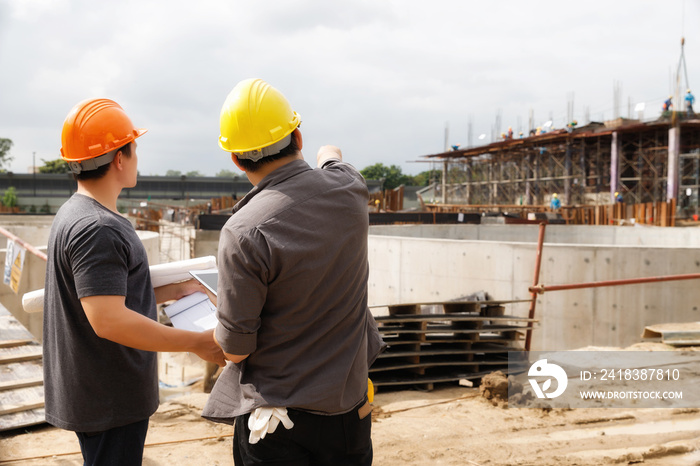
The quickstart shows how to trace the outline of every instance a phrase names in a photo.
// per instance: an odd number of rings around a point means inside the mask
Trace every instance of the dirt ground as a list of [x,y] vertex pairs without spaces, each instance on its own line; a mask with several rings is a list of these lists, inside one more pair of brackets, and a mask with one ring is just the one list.
[[[437,386],[431,391],[379,391],[375,396],[373,418],[374,465],[586,465],[619,464],[669,465],[700,465],[700,408],[668,409],[511,409],[504,403],[484,398],[479,389],[447,384]],[[199,417],[207,395],[202,393],[200,380],[184,389],[172,389],[151,420],[143,465],[232,465],[232,427],[207,421]],[[82,465],[78,443],[73,433],[46,426],[37,426],[0,434],[0,465]],[[635,345],[631,350],[674,349],[656,343],[652,346]],[[184,378],[189,375],[182,371],[177,376]]]

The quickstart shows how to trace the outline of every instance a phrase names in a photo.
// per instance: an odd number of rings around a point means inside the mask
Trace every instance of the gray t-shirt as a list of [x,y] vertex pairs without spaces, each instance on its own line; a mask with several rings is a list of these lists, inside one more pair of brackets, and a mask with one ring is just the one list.
[[133,349],[99,337],[94,332],[80,303],[82,297],[113,295],[124,296],[128,308],[155,320],[157,316],[155,294],[151,283],[148,260],[144,247],[130,222],[87,196],[75,193],[59,210],[53,222],[49,239],[44,301],[43,358],[46,421],[58,427],[81,432],[101,431],[148,418],[158,407],[157,353]]
[[324,169],[311,169],[304,160],[296,160],[272,172],[237,204],[236,211],[221,231],[218,256],[218,314],[217,339],[227,353],[250,356],[239,364],[229,363],[217,381],[203,413],[205,418],[227,422],[260,406],[281,406],[325,414],[338,414],[349,411],[363,401],[367,388],[368,365],[373,362],[383,345],[367,303],[368,267],[367,252],[368,218],[368,192],[363,177],[351,165],[336,161],[326,164]]

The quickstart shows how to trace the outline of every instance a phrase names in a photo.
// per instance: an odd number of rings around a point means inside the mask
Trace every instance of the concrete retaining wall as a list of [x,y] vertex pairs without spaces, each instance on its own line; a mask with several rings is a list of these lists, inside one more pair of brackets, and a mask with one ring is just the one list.
[[[450,226],[408,226],[372,227],[370,239],[370,304],[376,305],[456,299],[483,290],[496,300],[530,299],[528,287],[533,285],[538,225],[515,225],[493,226]],[[551,292],[539,295],[536,302],[536,318],[541,319],[533,333],[532,350],[563,350],[591,346],[626,346],[638,342],[645,326],[658,323],[700,321],[700,288],[696,280]],[[677,274],[700,273],[700,228],[598,227],[547,226],[539,282],[546,285],[565,284]],[[509,304],[506,312],[518,315],[527,315],[529,303]],[[440,234],[450,237],[475,239],[438,239]],[[477,240],[485,237],[494,238],[499,241]],[[584,244],[589,241],[599,241],[604,244]]]
[[[588,226],[546,225],[546,241],[551,243],[566,244],[577,244],[651,246],[661,246],[700,247],[700,228],[674,228],[650,226]],[[537,243],[539,226],[530,224],[522,225],[495,225],[457,224],[453,225],[399,225],[371,226],[369,235],[464,240],[475,240]]]

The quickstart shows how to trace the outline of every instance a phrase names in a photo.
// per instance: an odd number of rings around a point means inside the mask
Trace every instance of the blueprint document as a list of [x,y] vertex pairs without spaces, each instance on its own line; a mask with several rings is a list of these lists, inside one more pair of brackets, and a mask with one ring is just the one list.
[[200,292],[196,292],[178,300],[174,303],[166,307],[164,311],[171,321],[174,327],[186,330],[197,331],[209,330],[215,328],[217,321],[215,313],[216,309],[214,305],[205,293]]

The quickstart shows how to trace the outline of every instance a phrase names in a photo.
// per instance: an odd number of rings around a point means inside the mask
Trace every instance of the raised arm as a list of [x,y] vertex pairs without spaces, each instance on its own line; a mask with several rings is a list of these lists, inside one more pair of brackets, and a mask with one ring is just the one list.
[[342,154],[341,149],[337,147],[332,145],[325,145],[320,148],[317,154],[317,167],[321,169],[328,160],[335,159],[342,161]]

